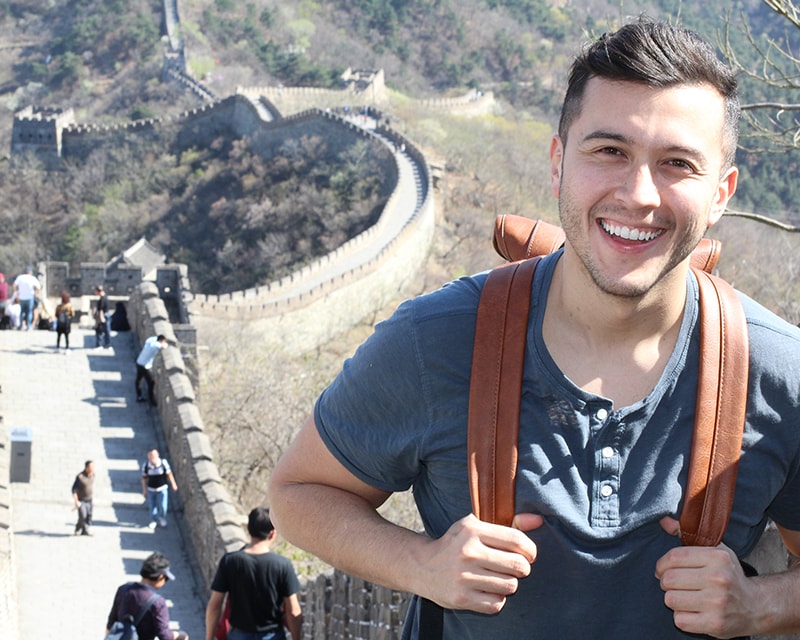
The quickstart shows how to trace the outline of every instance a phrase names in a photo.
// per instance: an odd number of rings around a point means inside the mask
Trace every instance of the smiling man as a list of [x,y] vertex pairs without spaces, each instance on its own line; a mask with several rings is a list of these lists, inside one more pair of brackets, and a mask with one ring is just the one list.
[[[341,569],[419,596],[410,607],[403,638],[679,639],[704,634],[720,638],[800,631],[800,569],[772,576],[746,577],[738,560],[753,550],[769,517],[776,522],[790,551],[800,555],[800,331],[740,294],[748,321],[750,368],[746,424],[731,518],[722,543],[716,547],[681,547],[676,534],[684,496],[695,413],[699,363],[698,284],[689,268],[689,256],[708,228],[719,220],[738,183],[734,159],[740,110],[734,77],[696,33],[643,19],[604,36],[583,51],[573,64],[558,133],[551,144],[552,183],[567,240],[562,250],[540,261],[533,283],[522,392],[514,527],[487,524],[472,516],[467,475],[467,413],[476,311],[486,274],[465,278],[404,304],[359,349],[317,401],[313,416],[276,467],[270,486],[272,515],[282,535]],[[413,532],[386,521],[375,510],[391,493],[413,487],[426,532]],[[429,624],[427,600],[444,607],[440,630]]]

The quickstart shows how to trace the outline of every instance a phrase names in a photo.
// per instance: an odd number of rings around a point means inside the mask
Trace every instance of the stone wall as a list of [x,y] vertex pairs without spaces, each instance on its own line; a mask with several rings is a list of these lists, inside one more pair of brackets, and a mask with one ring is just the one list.
[[[262,334],[291,351],[308,350],[332,338],[385,304],[400,291],[424,261],[433,238],[435,218],[431,173],[424,155],[411,141],[392,129],[378,126],[374,134],[390,149],[402,149],[413,165],[413,176],[401,175],[395,151],[390,157],[395,187],[377,223],[335,250],[287,276],[261,286],[221,295],[191,294],[189,305],[192,313],[205,324],[211,326],[232,321],[245,321],[257,327]],[[335,114],[313,110],[287,118],[288,125],[308,127],[317,120],[337,122],[342,135],[351,136],[374,135]],[[414,190],[416,203],[411,205],[399,196],[403,191]],[[389,225],[397,225],[397,231],[387,235]]]
[[[181,355],[181,345],[169,321],[166,308],[155,283],[145,282],[135,290],[127,304],[128,319],[141,344],[150,335],[164,334],[171,344],[154,363],[160,424],[173,469],[181,485],[182,525],[188,535],[189,551],[207,596],[219,559],[223,553],[237,549],[247,542],[246,518],[231,497],[220,477],[195,399],[195,394]],[[304,613],[303,640],[334,640],[338,639],[393,640],[399,638],[410,595],[366,582],[338,571],[304,582],[300,598]],[[3,634],[2,590],[0,590],[0,637],[15,637]],[[0,486],[0,517],[2,513],[3,492]],[[4,524],[0,521],[0,533]]]
[[11,506],[10,479],[10,456],[9,439],[6,426],[3,424],[2,397],[0,394],[0,638],[17,638],[16,583],[16,572],[14,564],[12,519]]
[[248,541],[244,528],[245,520],[223,483],[213,459],[213,452],[195,401],[194,389],[187,374],[180,348],[165,305],[155,283],[145,282],[132,293],[127,306],[128,320],[141,345],[148,336],[162,334],[166,336],[170,345],[154,363],[154,372],[160,421],[174,472],[180,479],[184,521],[197,570],[208,590],[219,560],[223,553],[238,549]]

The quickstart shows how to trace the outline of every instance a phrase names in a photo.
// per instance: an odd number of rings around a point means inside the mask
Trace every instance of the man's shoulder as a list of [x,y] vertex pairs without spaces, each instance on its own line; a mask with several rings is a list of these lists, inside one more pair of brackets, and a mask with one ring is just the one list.
[[800,327],[790,323],[745,294],[738,292],[744,309],[751,339],[766,341],[765,348],[800,350]]

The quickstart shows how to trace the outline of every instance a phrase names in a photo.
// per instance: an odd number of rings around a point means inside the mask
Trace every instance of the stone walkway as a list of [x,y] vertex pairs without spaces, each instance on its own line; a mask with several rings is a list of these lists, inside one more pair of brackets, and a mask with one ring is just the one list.
[[[168,459],[157,425],[158,414],[145,403],[136,403],[134,391],[136,343],[133,333],[113,334],[111,349],[94,349],[94,333],[73,326],[70,354],[55,350],[56,332],[40,331],[0,331],[0,411],[7,437],[21,428],[31,430],[30,453],[26,456],[26,445],[16,437],[9,445],[13,474],[30,467],[30,480],[10,483],[13,574],[17,579],[9,588],[18,619],[7,628],[17,628],[19,640],[58,637],[64,640],[102,638],[115,589],[126,581],[137,580],[141,561],[155,549],[169,556],[177,580],[166,585],[160,592],[169,602],[173,627],[187,631],[193,640],[204,639],[204,593],[195,578],[182,533],[179,477],[179,494],[171,493],[169,527],[149,530],[149,514],[141,494],[140,466],[149,447],[157,446]],[[94,536],[73,536],[76,518],[70,486],[88,458],[95,461]]]

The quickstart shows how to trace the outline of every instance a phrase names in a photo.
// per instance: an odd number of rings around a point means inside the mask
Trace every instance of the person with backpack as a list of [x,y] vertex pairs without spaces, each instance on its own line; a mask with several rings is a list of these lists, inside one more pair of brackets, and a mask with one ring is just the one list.
[[[700,276],[690,269],[691,255],[709,228],[720,220],[737,186],[736,152],[740,107],[735,76],[700,36],[677,26],[641,18],[604,35],[582,49],[572,65],[557,133],[550,142],[550,179],[566,240],[562,248],[538,261],[530,286],[529,314],[519,332],[528,338],[522,354],[521,390],[499,408],[506,412],[520,411],[515,458],[497,472],[513,476],[514,513],[509,524],[483,521],[474,515],[469,481],[468,424],[472,370],[493,366],[493,358],[472,362],[479,302],[488,273],[466,277],[403,304],[345,363],[341,372],[317,400],[312,416],[278,462],[269,484],[271,514],[281,536],[347,573],[415,595],[408,609],[403,638],[628,639],[673,640],[703,635],[720,638],[800,633],[800,565],[766,577],[747,575],[742,565],[771,519],[791,554],[800,554],[800,330],[739,292],[732,294],[743,310],[749,374],[743,435],[728,524],[719,545],[681,546],[679,513],[696,498],[687,485],[691,457],[717,454],[692,442],[696,418],[715,408],[697,405],[698,382],[715,359],[701,360]],[[387,521],[376,511],[392,493],[412,488],[425,531],[412,531]],[[483,390],[487,399],[503,392],[501,387]],[[512,444],[498,443],[498,456]]]
[[69,343],[69,337],[71,330],[71,323],[75,314],[71,302],[71,295],[64,289],[61,293],[61,301],[55,311],[57,339],[57,350],[60,349],[61,338],[64,337],[65,349],[65,353],[69,353],[70,346]]
[[[107,621],[106,630],[106,640],[118,640],[124,638],[143,640],[189,640],[189,635],[182,631],[174,631],[169,628],[170,621],[168,605],[163,597],[157,593],[170,581],[174,581],[176,576],[171,572],[168,558],[159,552],[153,552],[143,561],[140,571],[141,580],[137,582],[128,582],[117,589]],[[123,635],[126,631],[125,626],[132,626],[135,630],[136,635],[130,636]]]
[[147,453],[147,460],[143,463],[141,475],[142,481],[142,492],[149,506],[151,518],[149,528],[154,529],[158,526],[167,527],[168,493],[168,488],[171,487],[173,491],[178,492],[178,487],[168,461],[160,456],[159,450],[152,448]]

